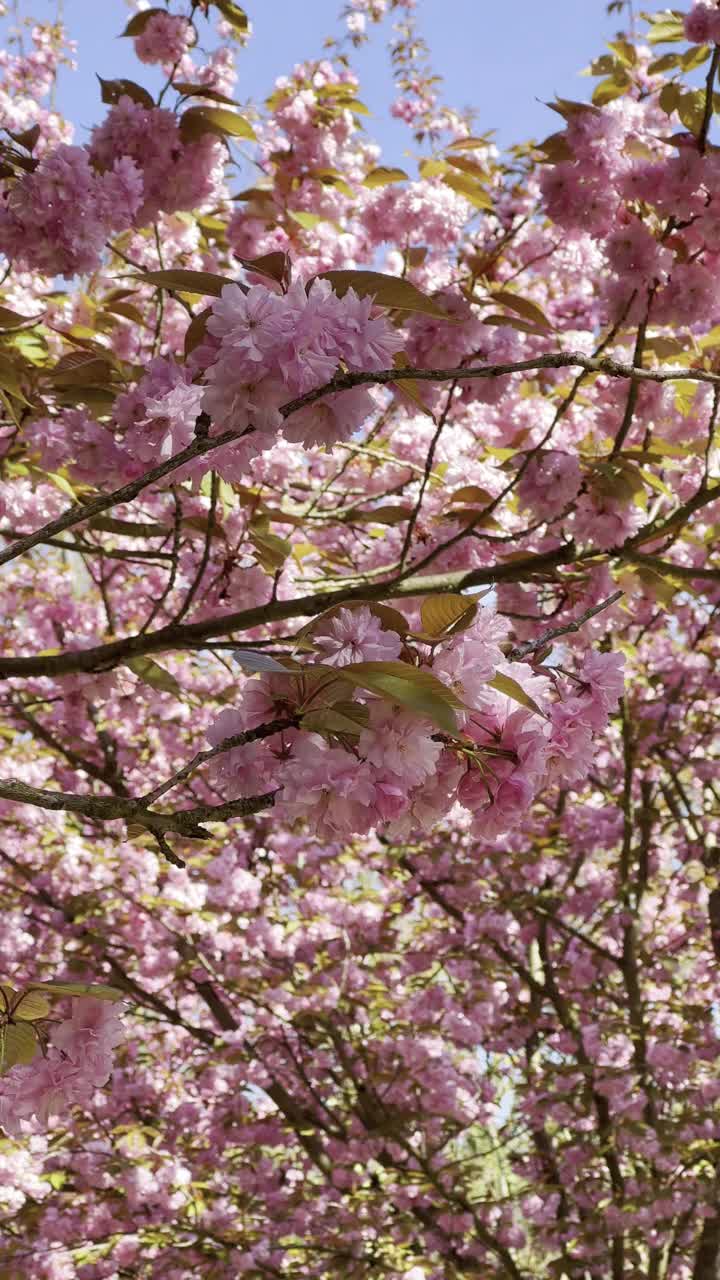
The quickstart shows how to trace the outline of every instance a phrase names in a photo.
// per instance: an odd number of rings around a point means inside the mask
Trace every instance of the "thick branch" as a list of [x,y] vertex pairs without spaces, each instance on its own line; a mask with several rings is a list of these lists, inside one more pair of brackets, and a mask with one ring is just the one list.
[[[605,357],[590,357],[581,352],[557,352],[510,363],[445,369],[393,369],[370,372],[355,372],[338,375],[326,384],[286,404],[280,411],[286,417],[326,396],[361,385],[387,385],[395,383],[401,375],[402,381],[454,382],[500,377],[515,373],[544,369],[580,368],[589,373],[600,373],[612,377],[660,383],[677,380],[688,380],[720,385],[720,375],[701,369],[677,369],[649,370]],[[21,538],[0,553],[0,565],[8,562],[57,534],[113,507],[132,501],[143,490],[184,464],[238,439],[247,432],[226,432],[211,439],[206,437],[210,422],[202,413],[198,421],[200,428],[197,439],[184,450],[123,487],[84,504],[75,504],[59,517],[33,533]]]
[[2,779],[0,783],[0,798],[49,810],[57,810],[79,814],[92,820],[104,822],[116,820],[142,825],[152,833],[162,835],[169,832],[195,839],[207,838],[209,834],[200,824],[207,821],[224,821],[234,817],[251,815],[273,805],[274,793],[240,799],[216,806],[204,805],[174,813],[158,813],[148,808],[142,800],[117,796],[78,795],[35,788],[21,781]]
[[245,432],[228,431],[211,439],[200,435],[184,450],[136,479],[106,495],[102,495],[84,504],[75,504],[60,516],[33,533],[20,538],[0,553],[0,565],[12,560],[67,529],[117,506],[131,501],[145,489],[178,468],[198,457],[210,453],[223,445],[238,440]]
[[351,588],[338,587],[321,593],[289,600],[276,600],[260,606],[189,624],[171,625],[144,635],[137,635],[92,648],[53,655],[0,659],[0,677],[42,675],[52,677],[74,673],[107,670],[135,656],[195,647],[205,639],[247,630],[288,619],[314,617],[339,602],[397,599],[450,592],[459,592],[477,586],[503,582],[527,581],[537,574],[543,574],[576,558],[574,544],[568,543],[553,551],[474,570],[466,570],[362,584]]

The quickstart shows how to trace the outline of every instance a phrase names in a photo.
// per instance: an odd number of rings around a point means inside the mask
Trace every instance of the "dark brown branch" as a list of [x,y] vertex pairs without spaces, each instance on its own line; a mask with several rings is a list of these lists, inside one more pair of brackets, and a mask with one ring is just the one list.
[[228,751],[272,736],[287,729],[297,727],[300,721],[293,716],[282,719],[278,719],[232,736],[222,741],[214,747],[197,753],[186,765],[170,778],[145,795],[140,798],[141,803],[147,805],[151,804],[190,776],[202,764]]
[[[492,378],[533,370],[578,367],[589,373],[600,373],[615,378],[623,378],[660,383],[678,380],[704,382],[720,386],[720,375],[703,369],[679,369],[647,370],[606,357],[591,357],[579,352],[558,352],[510,363],[445,369],[405,369],[401,371],[402,380],[441,382]],[[210,424],[205,414],[198,418],[198,436],[187,448],[137,479],[107,495],[103,495],[85,504],[75,504],[62,515],[33,533],[17,541],[0,553],[0,565],[8,562],[49,538],[111,508],[132,501],[143,490],[188,462],[242,437],[246,432],[225,432],[211,439],[207,435]],[[362,385],[388,385],[397,382],[400,372],[396,369],[371,372],[356,372],[339,375],[326,384],[286,404],[280,411],[286,417],[328,395]]]
[[624,594],[622,590],[618,590],[612,595],[586,611],[580,618],[564,625],[547,631],[536,640],[524,642],[512,648],[507,656],[511,660],[520,660],[532,652],[543,649],[547,644],[564,635],[579,632],[587,621],[618,601]]
[[706,151],[710,126],[714,107],[714,82],[720,59],[720,47],[715,44],[706,80],[705,99],[703,117],[698,136],[698,150],[702,155]]
[[52,677],[73,673],[108,670],[136,656],[194,647],[203,640],[248,630],[286,619],[314,617],[339,602],[397,599],[460,591],[500,582],[525,582],[540,574],[544,575],[561,565],[570,563],[577,557],[574,544],[568,543],[552,551],[477,569],[394,579],[369,583],[343,589],[342,584],[331,590],[290,600],[277,600],[252,608],[188,624],[170,625],[144,635],[137,635],[91,648],[44,656],[0,658],[0,677],[41,675]]
[[[228,431],[209,440],[206,434],[198,437],[181,452],[134,480],[109,494],[100,496],[84,504],[75,504],[60,516],[38,530],[17,540],[0,553],[0,565],[11,561],[49,538],[114,507],[131,501],[145,489],[189,461],[213,451],[225,444],[238,440],[245,432]],[[199,420],[205,419],[205,427],[209,425],[203,414]]]
[[0,798],[45,809],[75,813],[94,821],[104,822],[118,820],[131,824],[139,824],[156,836],[171,832],[194,839],[208,838],[210,833],[201,826],[203,822],[225,821],[231,818],[253,814],[273,805],[274,793],[240,799],[216,806],[204,805],[174,813],[158,813],[146,807],[142,800],[117,796],[78,795],[35,788],[23,782],[10,779],[0,779]]

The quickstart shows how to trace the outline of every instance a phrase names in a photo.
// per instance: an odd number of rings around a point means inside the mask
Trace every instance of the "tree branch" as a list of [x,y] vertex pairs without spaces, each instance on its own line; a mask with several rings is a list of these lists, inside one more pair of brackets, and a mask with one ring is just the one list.
[[16,676],[42,675],[52,677],[74,673],[108,670],[136,656],[182,649],[213,637],[251,629],[285,619],[314,617],[338,603],[395,599],[462,591],[477,586],[505,582],[526,581],[538,574],[546,574],[560,565],[570,563],[577,557],[574,544],[569,542],[555,550],[473,570],[464,570],[366,583],[350,588],[339,587],[320,593],[289,600],[277,600],[252,608],[188,624],[171,625],[143,635],[137,635],[91,648],[54,655],[0,658],[0,679]]
[[216,806],[204,805],[174,813],[158,813],[148,808],[141,799],[109,796],[78,795],[35,788],[23,782],[10,779],[0,779],[0,798],[45,809],[75,813],[94,821],[106,822],[116,820],[142,825],[156,837],[163,837],[167,831],[194,839],[207,839],[211,834],[201,826],[203,822],[225,821],[231,818],[250,815],[273,805],[275,792],[240,799]]

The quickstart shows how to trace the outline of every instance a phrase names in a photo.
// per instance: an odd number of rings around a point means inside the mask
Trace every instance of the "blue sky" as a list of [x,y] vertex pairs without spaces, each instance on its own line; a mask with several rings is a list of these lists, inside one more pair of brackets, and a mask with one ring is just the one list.
[[[458,107],[476,106],[479,132],[494,128],[501,144],[545,136],[557,127],[557,118],[542,103],[555,95],[578,98],[588,95],[592,83],[577,74],[617,31],[618,16],[607,17],[605,0],[455,0],[419,0],[420,26],[433,51],[435,70],[446,79],[445,101]],[[85,141],[89,127],[104,114],[94,73],[105,77],[128,76],[154,88],[154,70],[136,63],[130,40],[117,38],[131,12],[122,0],[63,0],[65,22],[78,46],[79,71],[61,75],[57,107],[77,124],[76,140]],[[247,0],[245,6],[256,32],[246,51],[239,51],[240,78],[237,92],[240,100],[261,98],[269,92],[274,78],[300,60],[319,56],[325,36],[340,30],[336,19],[342,0]],[[400,164],[410,141],[405,128],[387,117],[392,91],[385,48],[388,31],[375,30],[372,46],[359,50],[353,58],[362,80],[362,96],[373,113],[366,123],[370,135],[382,143],[386,160]],[[19,0],[20,13],[53,20],[57,11],[57,0]],[[644,9],[653,11],[666,5],[646,0]]]

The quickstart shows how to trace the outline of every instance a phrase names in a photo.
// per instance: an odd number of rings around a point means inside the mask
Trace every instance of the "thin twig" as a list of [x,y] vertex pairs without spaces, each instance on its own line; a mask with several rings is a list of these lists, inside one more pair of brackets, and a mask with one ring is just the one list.
[[624,594],[623,590],[618,590],[612,595],[586,611],[579,618],[560,627],[553,628],[545,632],[536,640],[523,642],[511,649],[507,656],[511,660],[519,660],[533,652],[545,648],[547,644],[564,635],[581,631],[582,627],[587,621],[618,601]]

